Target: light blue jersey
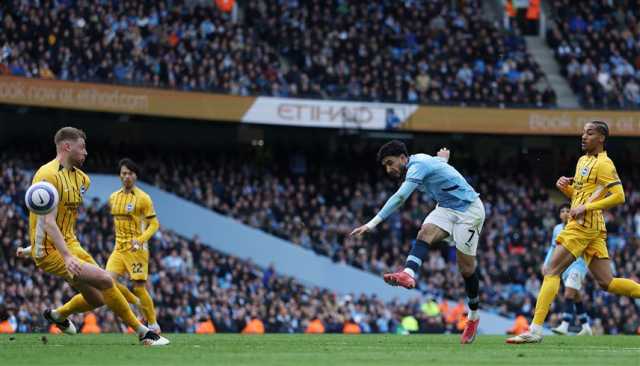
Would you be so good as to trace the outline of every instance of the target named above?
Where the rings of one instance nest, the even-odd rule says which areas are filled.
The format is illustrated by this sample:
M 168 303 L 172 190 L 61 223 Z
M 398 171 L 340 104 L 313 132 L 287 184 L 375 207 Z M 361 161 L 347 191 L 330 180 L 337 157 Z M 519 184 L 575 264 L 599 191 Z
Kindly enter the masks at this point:
M 564 282 L 572 271 L 577 271 L 583 278 L 587 276 L 586 275 L 588 270 L 586 263 L 582 257 L 578 257 L 563 273 L 562 278 Z M 556 239 L 560 233 L 564 228 L 564 224 L 561 223 L 555 226 L 553 230 L 551 244 L 547 252 L 544 262 L 544 266 L 548 266 L 551 260 L 551 256 L 557 245 Z
M 406 180 L 418 184 L 418 190 L 429 194 L 438 204 L 441 207 L 447 208 L 462 212 L 479 197 L 479 194 L 472 188 L 461 174 L 453 167 L 441 159 L 424 154 L 415 154 L 410 157 L 407 167 Z
M 425 154 L 416 154 L 409 157 L 405 181 L 394 195 L 389 198 L 378 214 L 379 218 L 384 220 L 408 198 L 415 189 L 428 194 L 436 201 L 439 206 L 463 212 L 479 197 L 478 193 L 474 190 L 457 170 L 442 159 Z

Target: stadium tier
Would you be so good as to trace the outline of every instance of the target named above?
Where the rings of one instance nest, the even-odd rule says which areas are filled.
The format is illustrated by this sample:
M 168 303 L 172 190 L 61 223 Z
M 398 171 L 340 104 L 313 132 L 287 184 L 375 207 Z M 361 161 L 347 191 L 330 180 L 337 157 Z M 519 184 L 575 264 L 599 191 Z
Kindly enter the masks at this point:
M 393 0 L 368 4 L 342 1 L 282 2 L 250 1 L 243 9 L 244 21 L 240 22 L 215 7 L 198 5 L 192 1 L 93 2 L 35 2 L 5 1 L 0 7 L 5 29 L 0 36 L 3 54 L 0 60 L 0 74 L 38 78 L 140 85 L 195 91 L 223 92 L 238 95 L 256 95 L 458 105 L 555 107 L 555 94 L 544 79 L 544 75 L 527 50 L 522 36 L 499 29 L 494 23 L 474 15 L 482 12 L 481 1 L 470 1 L 459 7 L 453 7 L 450 1 L 412 2 L 400 7 Z

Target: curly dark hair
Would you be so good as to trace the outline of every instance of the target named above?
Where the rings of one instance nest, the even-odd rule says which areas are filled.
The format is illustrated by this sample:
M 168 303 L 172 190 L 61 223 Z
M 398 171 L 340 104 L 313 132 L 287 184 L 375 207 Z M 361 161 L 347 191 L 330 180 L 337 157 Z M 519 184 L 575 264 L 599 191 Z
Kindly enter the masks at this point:
M 403 155 L 408 156 L 408 152 L 405 144 L 398 140 L 393 140 L 388 142 L 381 146 L 377 154 L 377 159 L 380 163 L 386 156 L 399 156 Z

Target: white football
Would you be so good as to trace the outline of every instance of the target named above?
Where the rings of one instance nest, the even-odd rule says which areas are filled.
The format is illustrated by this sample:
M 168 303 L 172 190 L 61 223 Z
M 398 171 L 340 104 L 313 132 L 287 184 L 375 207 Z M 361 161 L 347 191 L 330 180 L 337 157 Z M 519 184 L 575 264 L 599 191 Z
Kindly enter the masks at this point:
M 30 186 L 26 192 L 25 197 L 25 201 L 26 205 L 30 211 L 38 215 L 46 215 L 55 209 L 59 202 L 59 196 L 56 188 L 52 184 L 45 181 L 41 181 Z

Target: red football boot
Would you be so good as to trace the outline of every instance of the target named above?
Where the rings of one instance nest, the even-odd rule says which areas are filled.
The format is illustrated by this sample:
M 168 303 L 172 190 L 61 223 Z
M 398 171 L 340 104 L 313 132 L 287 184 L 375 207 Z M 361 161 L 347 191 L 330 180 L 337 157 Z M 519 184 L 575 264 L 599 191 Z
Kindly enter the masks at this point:
M 407 273 L 403 271 L 393 273 L 389 273 L 382 275 L 385 282 L 393 286 L 401 286 L 407 289 L 412 289 L 416 287 L 416 280 Z
M 475 340 L 479 323 L 479 317 L 478 319 L 472 320 L 467 320 L 464 330 L 461 336 L 461 344 L 469 344 L 473 342 Z

